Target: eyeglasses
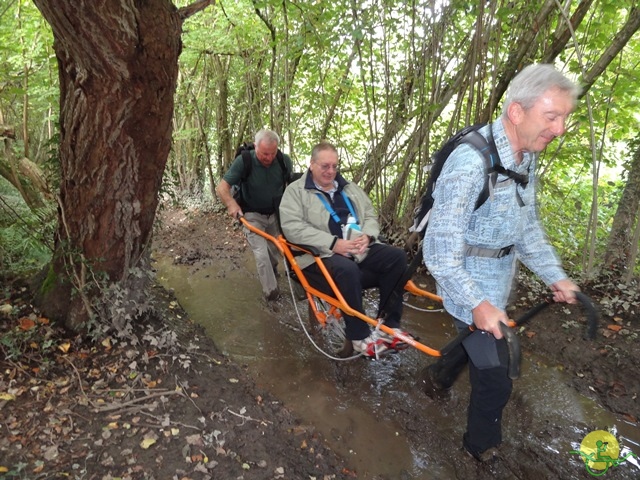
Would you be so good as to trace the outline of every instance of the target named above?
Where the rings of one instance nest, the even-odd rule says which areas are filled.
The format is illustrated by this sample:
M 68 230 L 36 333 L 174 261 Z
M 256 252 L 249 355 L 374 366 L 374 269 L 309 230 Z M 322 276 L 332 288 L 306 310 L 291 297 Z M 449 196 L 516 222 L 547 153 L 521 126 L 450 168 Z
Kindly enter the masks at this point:
M 337 172 L 339 169 L 339 164 L 327 164 L 329 163 L 322 164 L 315 162 L 314 162 L 318 167 L 321 171 L 325 172 L 330 170 L 334 170 Z

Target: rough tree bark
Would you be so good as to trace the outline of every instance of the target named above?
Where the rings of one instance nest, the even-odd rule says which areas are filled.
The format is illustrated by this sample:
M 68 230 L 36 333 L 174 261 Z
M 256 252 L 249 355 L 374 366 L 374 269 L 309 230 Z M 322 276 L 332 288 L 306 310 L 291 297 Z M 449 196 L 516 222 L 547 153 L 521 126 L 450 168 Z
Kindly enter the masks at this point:
M 628 169 L 628 179 L 617 208 L 607 242 L 603 263 L 600 270 L 600 276 L 612 276 L 618 281 L 623 281 L 628 271 L 634 269 L 634 226 L 640 219 L 640 135 L 634 143 L 636 147 Z
M 201 1 L 179 10 L 168 0 L 106 0 L 101 2 L 85 1 L 33 0 L 52 28 L 60 81 L 60 156 L 62 183 L 58 198 L 59 222 L 56 234 L 54 256 L 46 278 L 40 286 L 39 302 L 45 314 L 64 321 L 68 327 L 77 329 L 83 326 L 100 305 L 116 306 L 128 318 L 144 298 L 144 276 L 139 273 L 147 266 L 148 251 L 162 177 L 171 143 L 173 106 L 181 47 L 181 28 L 184 18 L 208 6 L 212 1 Z M 117 288 L 118 298 L 105 298 L 106 287 Z

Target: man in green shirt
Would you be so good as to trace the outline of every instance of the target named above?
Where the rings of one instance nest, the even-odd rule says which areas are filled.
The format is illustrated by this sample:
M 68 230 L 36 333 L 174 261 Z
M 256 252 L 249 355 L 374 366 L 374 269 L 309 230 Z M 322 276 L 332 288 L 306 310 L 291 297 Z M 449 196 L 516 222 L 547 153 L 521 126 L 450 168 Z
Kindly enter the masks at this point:
M 219 198 L 227 208 L 228 214 L 234 218 L 242 216 L 253 226 L 275 237 L 280 233 L 275 213 L 274 198 L 282 195 L 292 172 L 292 162 L 289 156 L 278 151 L 279 136 L 271 130 L 264 129 L 257 132 L 255 139 L 255 149 L 250 151 L 251 162 L 249 175 L 245 177 L 245 164 L 241 154 L 236 158 L 216 189 Z M 245 234 L 256 259 L 257 271 L 265 298 L 270 301 L 279 298 L 279 291 L 276 277 L 279 251 L 273 243 L 245 228 Z M 240 185 L 240 195 L 237 201 L 232 194 L 232 186 Z M 282 156 L 281 160 L 276 159 L 278 155 Z

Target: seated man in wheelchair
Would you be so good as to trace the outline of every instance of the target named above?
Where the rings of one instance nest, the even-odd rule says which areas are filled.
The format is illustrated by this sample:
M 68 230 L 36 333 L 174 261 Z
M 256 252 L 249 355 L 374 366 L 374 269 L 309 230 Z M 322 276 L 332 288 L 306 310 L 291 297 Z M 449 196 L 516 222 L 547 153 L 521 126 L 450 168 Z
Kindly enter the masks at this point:
M 403 250 L 378 242 L 379 226 L 374 208 L 367 194 L 358 186 L 345 180 L 338 172 L 338 152 L 334 145 L 322 141 L 312 149 L 309 169 L 300 179 L 290 184 L 285 190 L 279 209 L 282 230 L 288 241 L 296 244 L 314 247 L 318 252 L 338 289 L 350 307 L 364 314 L 363 305 L 363 289 L 378 287 L 380 295 L 380 311 L 385 313 L 384 324 L 398 333 L 407 334 L 400 329 L 402 310 L 402 294 L 393 294 L 407 267 L 407 257 Z M 390 350 L 403 348 L 407 345 L 379 330 L 372 331 L 368 324 L 343 312 L 346 326 L 346 336 L 352 343 L 355 351 L 371 358 Z M 310 254 L 298 257 L 298 264 L 303 270 L 310 285 L 328 294 L 333 294 L 321 271 Z

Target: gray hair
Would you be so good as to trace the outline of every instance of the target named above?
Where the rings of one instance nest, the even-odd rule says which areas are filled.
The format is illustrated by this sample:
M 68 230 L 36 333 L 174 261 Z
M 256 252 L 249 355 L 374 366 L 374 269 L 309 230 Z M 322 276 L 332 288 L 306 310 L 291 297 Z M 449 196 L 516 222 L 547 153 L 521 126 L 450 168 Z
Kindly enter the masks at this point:
M 506 117 L 508 108 L 511 103 L 519 103 L 525 110 L 531 108 L 540 97 L 547 91 L 552 88 L 556 88 L 569 94 L 575 104 L 581 91 L 580 87 L 570 80 L 553 66 L 549 64 L 534 64 L 526 67 L 516 75 L 510 84 L 506 94 L 506 98 L 502 110 L 502 115 Z
M 255 136 L 254 143 L 256 146 L 264 141 L 268 143 L 273 143 L 280 144 L 280 138 L 277 133 L 271 130 L 267 129 L 262 129 L 257 132 Z
M 337 148 L 331 143 L 327 141 L 321 141 L 312 148 L 311 156 L 311 160 L 314 161 L 317 159 L 318 154 L 322 151 L 332 151 L 338 155 Z

